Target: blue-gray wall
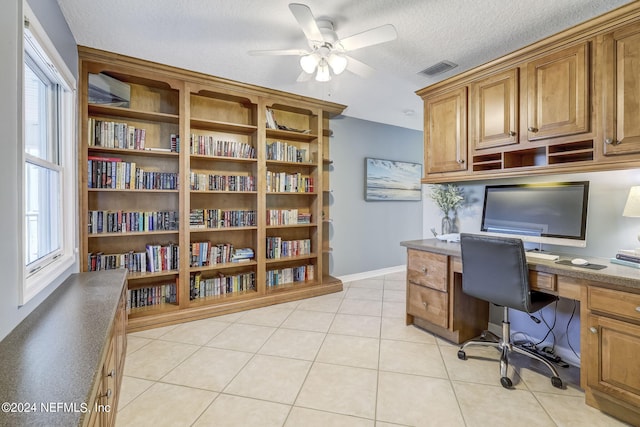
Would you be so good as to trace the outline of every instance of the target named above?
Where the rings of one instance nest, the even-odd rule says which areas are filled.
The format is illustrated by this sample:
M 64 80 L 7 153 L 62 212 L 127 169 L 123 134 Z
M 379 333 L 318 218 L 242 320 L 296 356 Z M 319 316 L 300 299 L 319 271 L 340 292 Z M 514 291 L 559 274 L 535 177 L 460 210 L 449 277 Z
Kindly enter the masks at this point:
M 22 57 L 21 48 L 23 14 L 21 1 L 4 1 L 0 18 L 0 82 L 0 127 L 3 133 L 2 156 L 0 156 L 0 206 L 3 206 L 3 219 L 0 223 L 0 269 L 2 276 L 0 283 L 0 341 L 45 299 L 65 277 L 53 284 L 23 307 L 18 307 L 18 295 L 21 266 L 21 260 L 16 249 L 22 247 L 21 243 L 22 237 L 18 232 L 16 225 L 22 221 L 16 208 L 21 202 L 21 166 L 20 162 L 22 149 L 21 134 L 21 117 L 18 113 L 21 106 Z M 29 5 L 45 29 L 70 70 L 77 76 L 77 48 L 73 37 L 56 2 L 51 0 L 29 0 Z
M 330 207 L 331 225 L 331 275 L 342 276 L 404 265 L 406 261 L 406 250 L 398 244 L 404 240 L 420 239 L 422 227 L 422 202 L 368 202 L 364 200 L 365 157 L 418 163 L 423 164 L 423 132 L 347 117 L 331 120 L 330 126 L 334 133 L 330 141 L 330 155 L 334 163 L 331 175 L 332 201 Z

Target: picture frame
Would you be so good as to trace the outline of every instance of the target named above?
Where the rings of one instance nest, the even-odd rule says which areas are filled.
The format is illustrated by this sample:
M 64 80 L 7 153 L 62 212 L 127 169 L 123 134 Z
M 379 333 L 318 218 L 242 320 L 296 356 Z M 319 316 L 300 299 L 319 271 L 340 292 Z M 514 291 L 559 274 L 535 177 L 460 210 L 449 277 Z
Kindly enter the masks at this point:
M 420 201 L 422 198 L 421 184 L 422 170 L 422 165 L 418 163 L 372 158 L 365 158 L 365 201 Z

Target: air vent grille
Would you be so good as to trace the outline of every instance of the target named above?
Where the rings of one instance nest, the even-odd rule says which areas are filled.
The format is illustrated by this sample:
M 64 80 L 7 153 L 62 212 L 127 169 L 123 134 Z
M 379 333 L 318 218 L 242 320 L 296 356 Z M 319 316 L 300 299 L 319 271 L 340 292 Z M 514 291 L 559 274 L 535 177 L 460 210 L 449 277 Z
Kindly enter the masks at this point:
M 445 60 L 431 66 L 417 73 L 430 77 L 443 73 L 457 67 L 458 64 Z

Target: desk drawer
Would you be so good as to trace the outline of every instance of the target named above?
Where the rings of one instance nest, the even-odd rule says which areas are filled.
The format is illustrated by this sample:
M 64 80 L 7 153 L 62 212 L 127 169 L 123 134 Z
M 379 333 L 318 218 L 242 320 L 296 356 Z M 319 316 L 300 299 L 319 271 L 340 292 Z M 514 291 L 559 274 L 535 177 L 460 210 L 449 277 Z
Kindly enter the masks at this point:
M 636 294 L 608 289 L 589 286 L 588 292 L 589 309 L 595 311 L 619 316 L 638 321 L 640 321 L 640 294 Z
M 448 328 L 448 293 L 435 290 L 411 283 L 409 285 L 409 292 L 407 310 L 409 314 L 427 321 L 443 328 Z
M 535 290 L 557 292 L 557 284 L 556 275 L 548 273 L 540 272 L 532 270 L 529 270 L 529 279 L 531 288 Z
M 447 292 L 448 266 L 448 257 L 445 255 L 408 249 L 407 280 L 411 283 L 416 284 Z

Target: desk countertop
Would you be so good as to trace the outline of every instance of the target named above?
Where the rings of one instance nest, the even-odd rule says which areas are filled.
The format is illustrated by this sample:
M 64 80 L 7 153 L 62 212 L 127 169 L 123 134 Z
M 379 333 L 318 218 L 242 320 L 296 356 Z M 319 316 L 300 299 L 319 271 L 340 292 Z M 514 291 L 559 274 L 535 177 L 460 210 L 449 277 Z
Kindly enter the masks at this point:
M 79 424 L 84 414 L 83 406 L 92 399 L 92 386 L 101 366 L 101 357 L 109 339 L 120 296 L 126 281 L 126 270 L 110 270 L 98 272 L 74 274 L 62 284 L 0 343 L 0 402 L 13 402 L 17 412 L 0 411 L 0 426 L 70 426 Z
M 604 269 L 596 270 L 570 265 L 559 264 L 554 261 L 538 260 L 532 260 L 528 261 L 530 269 L 543 272 L 604 283 L 631 290 L 640 291 L 640 269 L 611 263 L 609 259 L 570 254 L 556 253 L 560 256 L 560 260 L 569 260 L 573 258 L 584 258 L 592 264 L 598 264 L 607 266 Z M 458 257 L 460 256 L 460 243 L 450 243 L 434 239 L 418 240 L 404 241 L 400 244 L 410 249 L 425 251 Z

